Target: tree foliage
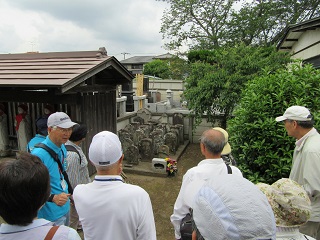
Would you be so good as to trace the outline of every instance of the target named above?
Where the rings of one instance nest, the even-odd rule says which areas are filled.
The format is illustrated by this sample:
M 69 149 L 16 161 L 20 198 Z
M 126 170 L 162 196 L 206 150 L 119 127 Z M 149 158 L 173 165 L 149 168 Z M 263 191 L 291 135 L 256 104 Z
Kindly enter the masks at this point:
M 230 48 L 220 48 L 214 51 L 202 51 L 197 55 L 197 50 L 190 52 L 189 56 L 192 63 L 189 77 L 186 80 L 186 88 L 184 92 L 184 96 L 188 103 L 188 108 L 192 110 L 195 115 L 196 123 L 199 124 L 204 116 L 209 122 L 213 122 L 216 116 L 222 114 L 222 126 L 226 127 L 226 122 L 232 115 L 234 108 L 240 100 L 242 90 L 248 81 L 260 75 L 265 71 L 269 72 L 273 72 L 280 68 L 284 68 L 285 64 L 290 61 L 287 55 L 276 51 L 275 47 L 253 47 L 242 45 Z M 197 56 L 205 61 L 197 61 Z
M 146 75 L 149 75 L 166 79 L 170 78 L 171 79 L 185 79 L 188 73 L 188 65 L 186 60 L 176 57 L 172 57 L 171 59 L 165 60 L 156 59 L 146 64 L 145 64 L 143 73 Z
M 170 8 L 165 11 L 162 18 L 161 31 L 163 38 L 170 40 L 165 47 L 169 49 L 177 49 L 184 44 L 188 43 L 190 47 L 196 49 L 216 49 L 227 44 L 231 46 L 242 41 L 247 45 L 255 44 L 264 45 L 271 45 L 277 42 L 283 35 L 286 27 L 290 24 L 294 24 L 320 15 L 319 12 L 319 0 L 268 0 L 246 1 L 241 5 L 239 0 L 187 0 L 183 1 L 179 0 L 161 0 L 170 3 Z
M 275 121 L 276 117 L 282 115 L 288 106 L 297 105 L 306 106 L 313 114 L 317 123 L 316 127 L 320 128 L 320 107 L 318 98 L 320 93 L 320 70 L 316 70 L 310 65 L 302 66 L 298 64 L 293 64 L 290 70 L 282 69 L 272 74 L 265 71 L 264 74 L 248 83 L 244 91 L 243 96 L 238 106 L 235 111 L 235 118 L 228 121 L 228 130 L 233 153 L 241 170 L 247 178 L 254 182 L 258 181 L 263 182 L 272 183 L 282 177 L 288 177 L 291 167 L 291 162 L 294 146 L 294 139 L 288 136 L 283 125 Z
M 151 75 L 156 77 L 165 78 L 169 78 L 170 76 L 170 71 L 169 66 L 167 61 L 165 61 L 158 59 L 156 59 L 144 65 L 144 67 L 143 74 L 147 75 Z

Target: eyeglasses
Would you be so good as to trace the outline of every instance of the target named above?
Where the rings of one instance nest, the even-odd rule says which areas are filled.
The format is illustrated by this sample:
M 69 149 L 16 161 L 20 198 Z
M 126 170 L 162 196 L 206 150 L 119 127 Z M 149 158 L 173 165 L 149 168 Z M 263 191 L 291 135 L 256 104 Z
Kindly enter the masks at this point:
M 72 127 L 70 128 L 63 128 L 57 127 L 55 128 L 61 131 L 61 132 L 66 133 L 72 132 Z

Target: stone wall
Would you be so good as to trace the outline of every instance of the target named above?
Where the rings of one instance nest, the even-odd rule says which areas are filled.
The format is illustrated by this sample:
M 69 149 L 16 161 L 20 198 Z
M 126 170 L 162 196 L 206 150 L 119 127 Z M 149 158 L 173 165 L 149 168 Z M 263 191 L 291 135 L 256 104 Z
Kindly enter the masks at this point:
M 153 90 L 159 92 L 161 95 L 161 100 L 166 100 L 166 92 L 169 88 L 173 93 L 173 100 L 176 101 L 180 101 L 180 97 L 184 89 L 185 89 L 183 80 L 174 80 L 168 79 L 158 80 L 154 80 L 150 78 L 149 81 L 149 91 Z M 136 82 L 137 81 L 133 80 L 133 91 L 136 92 Z

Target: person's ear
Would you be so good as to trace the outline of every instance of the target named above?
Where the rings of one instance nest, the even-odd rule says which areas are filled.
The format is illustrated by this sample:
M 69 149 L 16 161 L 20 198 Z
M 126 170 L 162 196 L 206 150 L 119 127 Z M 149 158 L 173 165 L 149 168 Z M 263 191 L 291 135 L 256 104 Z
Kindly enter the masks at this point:
M 52 127 L 48 127 L 47 129 L 48 133 L 48 136 L 52 130 Z
M 124 154 L 122 154 L 121 158 L 119 160 L 119 173 L 117 174 L 120 174 L 122 172 L 123 168 L 122 161 L 123 163 Z
M 293 120 L 292 123 L 293 128 L 297 128 L 298 126 L 298 125 L 297 121 Z
M 122 163 L 124 156 L 124 155 L 123 153 L 119 160 L 120 163 Z
M 205 153 L 205 146 L 201 141 L 200 144 L 200 149 L 202 154 L 204 155 Z

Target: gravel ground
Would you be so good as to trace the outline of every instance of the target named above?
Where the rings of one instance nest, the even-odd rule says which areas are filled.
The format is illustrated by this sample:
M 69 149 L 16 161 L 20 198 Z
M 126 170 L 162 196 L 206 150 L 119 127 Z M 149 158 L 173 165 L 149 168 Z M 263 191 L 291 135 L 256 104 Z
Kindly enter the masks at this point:
M 178 174 L 174 177 L 157 177 L 145 176 L 139 175 L 127 174 L 128 178 L 132 183 L 140 186 L 146 190 L 149 194 L 152 202 L 156 226 L 157 234 L 157 240 L 165 240 L 174 239 L 174 232 L 173 227 L 170 221 L 170 215 L 172 214 L 175 201 L 180 189 L 182 178 L 185 172 L 190 168 L 198 164 L 203 158 L 200 151 L 199 144 L 189 144 L 188 146 L 180 158 L 178 162 Z

